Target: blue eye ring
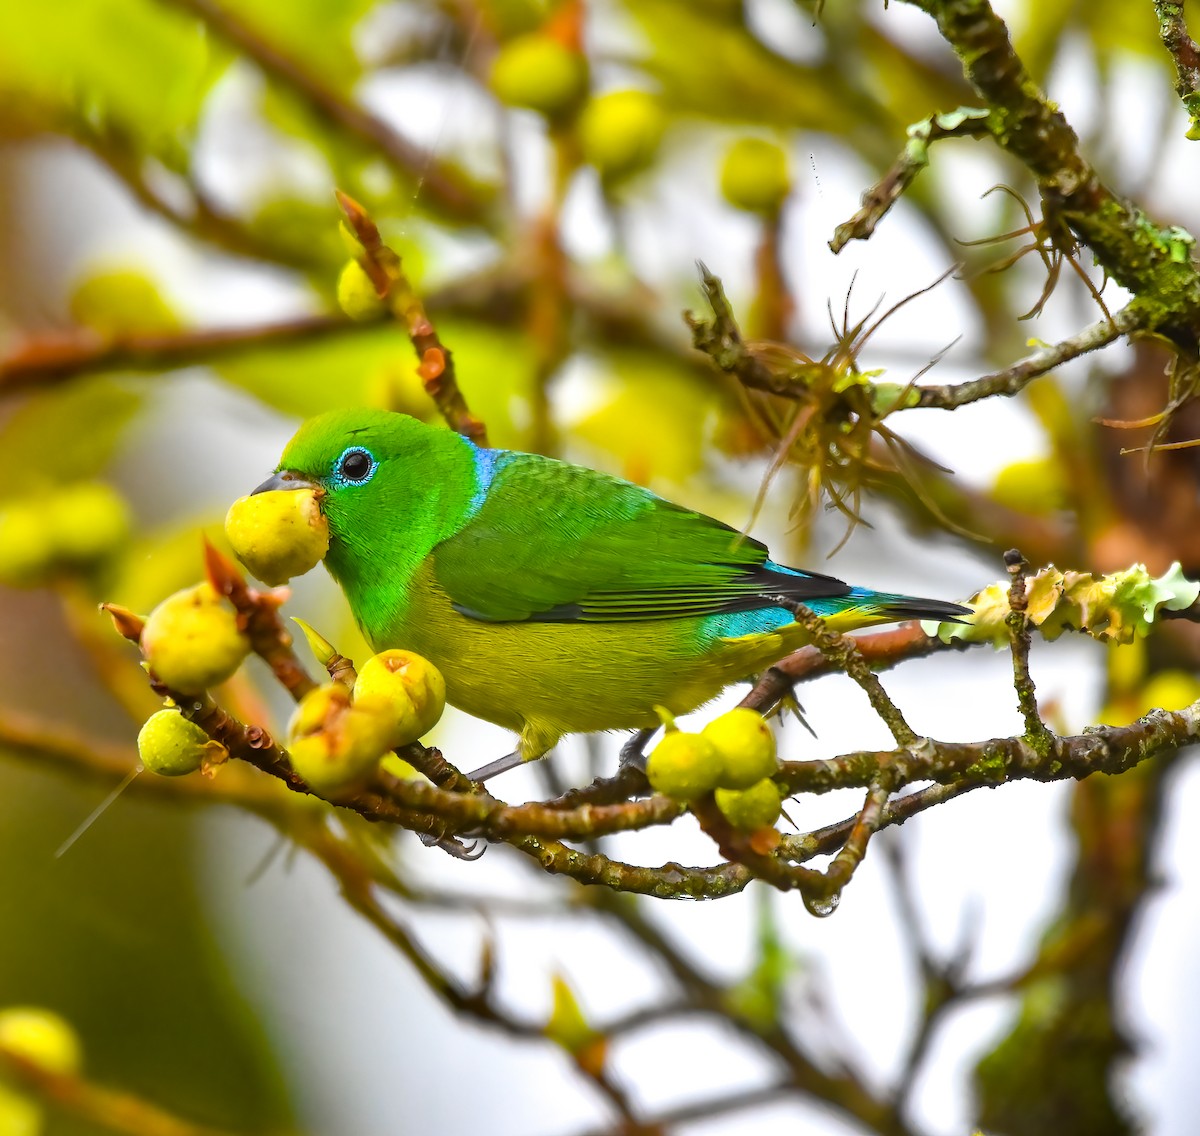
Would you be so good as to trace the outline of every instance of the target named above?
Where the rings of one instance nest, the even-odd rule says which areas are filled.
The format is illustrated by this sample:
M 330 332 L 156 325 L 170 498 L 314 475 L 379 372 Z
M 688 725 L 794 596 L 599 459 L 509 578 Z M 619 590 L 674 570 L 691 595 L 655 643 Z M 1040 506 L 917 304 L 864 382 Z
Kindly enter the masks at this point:
M 361 486 L 371 480 L 378 467 L 378 461 L 370 451 L 361 446 L 350 446 L 339 455 L 334 464 L 332 479 L 338 486 Z

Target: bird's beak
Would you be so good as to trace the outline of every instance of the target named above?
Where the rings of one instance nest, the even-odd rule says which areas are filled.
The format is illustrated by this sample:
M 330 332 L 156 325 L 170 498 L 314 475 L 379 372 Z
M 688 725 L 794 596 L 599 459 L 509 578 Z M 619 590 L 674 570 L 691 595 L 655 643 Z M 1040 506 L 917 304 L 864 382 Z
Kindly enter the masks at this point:
M 282 470 L 277 472 L 253 490 L 250 495 L 279 490 L 290 490 L 311 489 L 323 493 L 322 487 L 297 472 L 289 470 Z

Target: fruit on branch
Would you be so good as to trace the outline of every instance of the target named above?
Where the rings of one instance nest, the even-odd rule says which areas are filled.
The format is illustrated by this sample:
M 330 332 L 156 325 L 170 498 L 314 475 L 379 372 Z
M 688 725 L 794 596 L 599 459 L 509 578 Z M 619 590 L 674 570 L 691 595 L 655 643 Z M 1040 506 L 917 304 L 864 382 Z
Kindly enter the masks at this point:
M 227 758 L 227 751 L 195 723 L 185 718 L 177 708 L 163 708 L 146 720 L 138 734 L 137 743 L 139 757 L 145 769 L 162 776 L 182 776 L 221 762 Z
M 155 676 L 173 691 L 185 694 L 197 694 L 232 677 L 250 651 L 250 641 L 240 627 L 237 612 L 209 583 L 205 582 L 167 596 L 147 617 L 141 640 L 142 652 Z
M 19 587 L 40 585 L 55 569 L 80 569 L 92 566 L 116 552 L 128 537 L 131 525 L 128 504 L 111 486 L 95 482 L 82 482 L 62 487 L 49 494 L 0 506 L 0 583 Z
M 393 722 L 390 747 L 403 746 L 419 739 L 439 721 L 445 707 L 445 681 L 439 670 L 428 660 L 410 651 L 391 649 L 372 656 L 361 667 L 354 685 L 354 706 L 376 708 Z
M 998 474 L 992 488 L 992 497 L 999 503 L 1015 510 L 1035 515 L 1048 515 L 1064 508 L 1068 498 L 1060 463 L 1050 457 L 1009 463 Z
M 717 783 L 722 789 L 743 790 L 774 774 L 779 769 L 775 738 L 769 726 L 761 714 L 750 708 L 738 707 L 718 717 L 704 727 L 701 734 L 713 747 L 719 756 L 722 768 Z
M 351 259 L 344 266 L 339 276 L 337 284 L 337 299 L 342 311 L 352 320 L 364 322 L 379 318 L 385 310 L 385 302 L 378 294 L 372 281 L 357 260 Z
M 612 92 L 590 100 L 583 110 L 579 125 L 580 142 L 585 160 L 596 168 L 605 182 L 609 183 L 648 167 L 653 161 L 660 145 L 667 119 L 658 100 L 646 91 L 631 89 Z
M 65 487 L 52 495 L 45 504 L 45 520 L 58 560 L 75 565 L 87 565 L 103 559 L 119 549 L 128 537 L 131 527 L 130 510 L 124 498 L 109 485 L 98 482 L 82 482 Z
M 256 577 L 270 586 L 276 586 L 310 570 L 325 557 L 329 544 L 329 524 L 321 509 L 318 490 L 310 487 L 294 490 L 268 490 L 240 498 L 230 507 L 225 520 L 225 532 L 238 559 Z
M 696 800 L 712 792 L 716 786 L 723 769 L 722 761 L 714 747 L 703 735 L 680 731 L 670 719 L 666 724 L 666 734 L 647 759 L 646 774 L 651 786 L 655 791 L 682 801 Z
M 293 769 L 315 791 L 323 794 L 345 790 L 365 780 L 392 746 L 390 739 L 394 726 L 392 718 L 378 707 L 368 704 L 360 707 L 353 704 L 350 690 L 341 683 L 331 682 L 309 691 L 300 702 L 289 725 L 288 751 Z
M 782 799 L 780 791 L 772 779 L 766 778 L 744 789 L 715 789 L 714 802 L 730 824 L 742 831 L 753 832 L 774 825 L 781 812 Z
M 15 1053 L 41 1068 L 63 1076 L 77 1073 L 81 1066 L 81 1047 L 78 1037 L 70 1024 L 57 1014 L 39 1007 L 15 1006 L 0 1010 L 0 1047 Z
M 27 501 L 16 501 L 0 507 L 0 584 L 18 587 L 35 586 L 46 576 L 54 561 L 54 548 L 42 509 Z
M 557 39 L 542 32 L 534 32 L 514 38 L 502 46 L 493 61 L 489 82 L 493 91 L 501 101 L 509 105 L 534 110 L 550 118 L 559 117 L 574 108 L 583 96 L 587 86 L 587 69 L 584 57 Z
M 70 1075 L 77 1073 L 81 1065 L 81 1047 L 77 1036 L 71 1026 L 57 1014 L 39 1007 L 11 1007 L 0 1011 L 0 1047 L 53 1074 Z M 0 1132 L 7 1136 L 40 1136 L 46 1128 L 42 1108 L 38 1101 L 0 1079 Z
M 778 213 L 791 190 L 791 180 L 787 155 L 777 144 L 759 138 L 742 138 L 732 144 L 725 154 L 720 171 L 720 185 L 722 194 L 731 205 L 742 210 L 770 216 Z

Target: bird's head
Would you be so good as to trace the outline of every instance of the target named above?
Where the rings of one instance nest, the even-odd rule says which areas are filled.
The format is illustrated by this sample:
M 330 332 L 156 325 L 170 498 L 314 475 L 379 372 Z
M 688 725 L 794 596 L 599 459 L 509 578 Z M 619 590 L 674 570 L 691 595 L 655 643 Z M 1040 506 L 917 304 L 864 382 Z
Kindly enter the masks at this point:
M 460 480 L 459 467 L 471 468 L 470 444 L 450 431 L 431 427 L 408 415 L 377 409 L 359 408 L 325 413 L 306 422 L 287 445 L 275 473 L 253 492 L 312 489 L 330 526 L 329 566 L 336 576 L 361 564 L 395 555 L 397 545 L 420 546 L 427 528 L 438 528 Z M 471 493 L 465 481 L 460 492 Z

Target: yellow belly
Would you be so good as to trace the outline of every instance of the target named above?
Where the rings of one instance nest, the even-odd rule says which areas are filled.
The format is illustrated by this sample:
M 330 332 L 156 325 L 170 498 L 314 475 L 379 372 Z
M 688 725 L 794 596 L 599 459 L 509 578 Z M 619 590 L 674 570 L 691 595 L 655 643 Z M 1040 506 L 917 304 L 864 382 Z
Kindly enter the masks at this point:
M 413 650 L 432 660 L 445 675 L 448 702 L 462 710 L 520 733 L 522 754 L 528 759 L 544 754 L 563 734 L 657 726 L 656 704 L 683 715 L 717 696 L 724 687 L 762 669 L 805 641 L 803 631 L 793 623 L 781 633 L 720 640 L 701 648 L 700 620 L 633 622 L 621 624 L 555 623 L 484 623 L 456 613 L 441 590 L 427 581 L 411 593 L 408 611 L 390 623 L 386 634 L 371 637 L 376 650 L 397 647 Z

